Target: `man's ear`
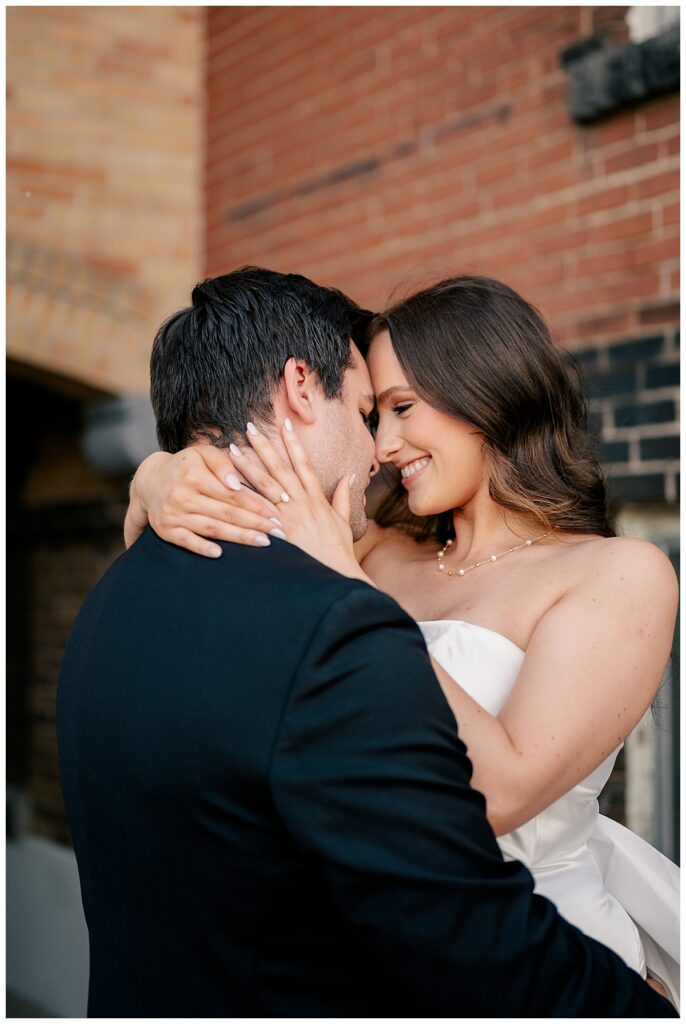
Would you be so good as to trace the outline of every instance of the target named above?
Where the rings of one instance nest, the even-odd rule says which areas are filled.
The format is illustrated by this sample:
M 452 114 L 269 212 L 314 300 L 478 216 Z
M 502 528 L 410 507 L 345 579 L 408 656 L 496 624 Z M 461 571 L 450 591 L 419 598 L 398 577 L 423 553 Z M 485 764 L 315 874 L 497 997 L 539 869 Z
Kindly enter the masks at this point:
M 291 412 L 298 416 L 302 422 L 311 425 L 315 419 L 315 409 L 317 399 L 320 395 L 321 387 L 316 373 L 310 369 L 305 361 L 291 357 L 285 364 L 283 375 L 286 402 Z

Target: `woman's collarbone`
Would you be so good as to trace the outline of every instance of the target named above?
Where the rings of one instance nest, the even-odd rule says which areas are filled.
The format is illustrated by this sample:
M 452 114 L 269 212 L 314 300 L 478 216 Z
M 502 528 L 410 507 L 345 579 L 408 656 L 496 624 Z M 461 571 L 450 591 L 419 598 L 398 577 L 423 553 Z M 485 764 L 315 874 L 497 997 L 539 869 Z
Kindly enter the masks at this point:
M 551 574 L 549 563 L 528 568 L 485 565 L 473 571 L 473 578 L 440 576 L 434 559 L 395 559 L 393 564 L 377 565 L 377 584 L 394 598 L 416 621 L 447 620 L 464 621 L 505 635 L 524 650 L 540 619 L 559 599 L 573 582 L 568 573 Z

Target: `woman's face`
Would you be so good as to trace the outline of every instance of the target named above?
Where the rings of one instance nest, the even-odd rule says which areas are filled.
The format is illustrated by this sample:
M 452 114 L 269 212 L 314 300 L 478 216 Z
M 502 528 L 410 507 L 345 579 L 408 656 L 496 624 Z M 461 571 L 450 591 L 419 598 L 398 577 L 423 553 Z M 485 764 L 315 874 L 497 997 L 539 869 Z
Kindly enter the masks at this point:
M 379 422 L 376 434 L 376 454 L 379 461 L 395 465 L 401 472 L 402 482 L 408 492 L 409 509 L 415 514 L 423 516 L 465 507 L 486 485 L 482 447 L 483 435 L 465 422 L 447 415 L 433 408 L 420 398 L 407 381 L 394 352 L 389 333 L 385 330 L 375 337 L 370 347 L 367 360 L 377 403 Z

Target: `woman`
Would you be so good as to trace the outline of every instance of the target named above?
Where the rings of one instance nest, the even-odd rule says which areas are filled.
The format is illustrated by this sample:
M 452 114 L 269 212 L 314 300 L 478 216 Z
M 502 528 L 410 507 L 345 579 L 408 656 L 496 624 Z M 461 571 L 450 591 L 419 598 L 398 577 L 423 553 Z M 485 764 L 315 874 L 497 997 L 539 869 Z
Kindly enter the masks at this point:
M 138 469 L 126 531 L 129 544 L 148 517 L 159 536 L 208 554 L 207 536 L 253 542 L 275 511 L 273 503 L 261 515 L 255 496 L 242 487 L 224 507 L 219 484 L 230 470 L 229 487 L 237 487 L 236 472 L 278 506 L 278 524 L 267 527 L 339 570 L 364 578 L 393 596 L 419 623 L 474 765 L 473 785 L 486 796 L 488 815 L 505 856 L 522 860 L 534 875 L 537 891 L 549 897 L 569 920 L 619 953 L 632 968 L 662 980 L 676 1000 L 678 972 L 677 868 L 627 830 L 598 815 L 597 799 L 623 742 L 655 697 L 669 656 L 677 603 L 676 579 L 667 558 L 650 543 L 615 537 L 607 519 L 602 473 L 589 448 L 583 401 L 538 313 L 507 286 L 485 278 L 459 277 L 421 291 L 375 319 L 371 327 L 368 363 L 377 403 L 376 457 L 401 473 L 394 490 L 377 510 L 373 526 L 354 552 L 341 517 L 324 507 L 320 488 L 288 421 L 281 435 L 293 467 L 287 466 L 262 433 L 247 433 L 253 453 L 231 446 L 232 458 L 209 445 L 170 456 L 159 453 Z M 339 487 L 333 505 L 345 512 L 345 488 Z

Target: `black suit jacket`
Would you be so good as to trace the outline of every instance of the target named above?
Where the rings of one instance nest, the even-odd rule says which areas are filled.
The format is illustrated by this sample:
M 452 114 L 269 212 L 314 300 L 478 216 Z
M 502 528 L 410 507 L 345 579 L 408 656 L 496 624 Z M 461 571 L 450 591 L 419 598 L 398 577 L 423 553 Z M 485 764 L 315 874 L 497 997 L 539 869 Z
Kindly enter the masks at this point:
M 360 582 L 343 578 L 283 541 L 264 551 L 225 543 L 221 560 L 206 560 L 164 543 L 149 529 L 96 586 L 78 616 L 64 656 L 58 690 L 58 732 L 63 789 L 79 867 L 91 954 L 89 1016 L 672 1016 L 672 1010 L 613 954 L 562 920 L 548 901 L 532 894 L 532 876 L 518 863 L 504 863 L 485 815 L 484 798 L 469 786 L 471 767 L 416 625 L 393 600 Z

